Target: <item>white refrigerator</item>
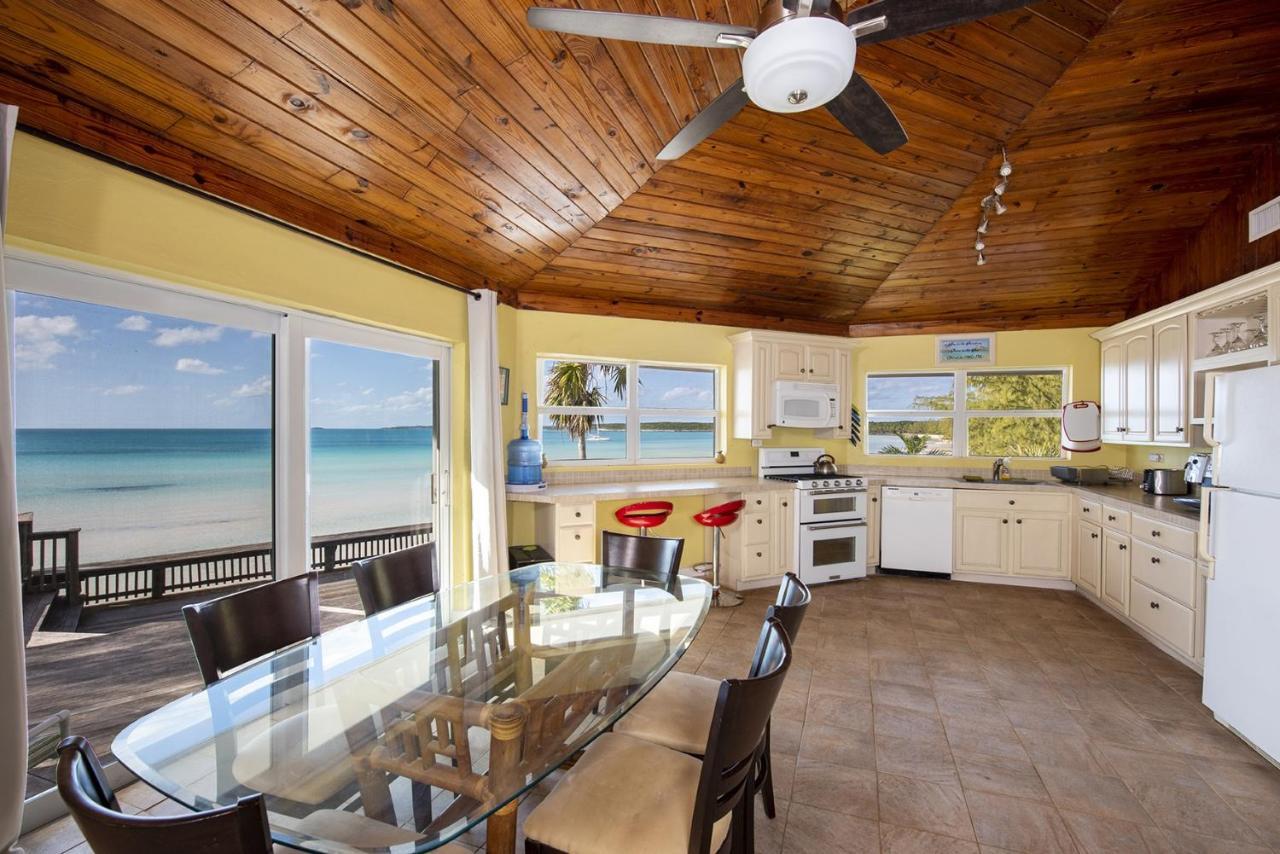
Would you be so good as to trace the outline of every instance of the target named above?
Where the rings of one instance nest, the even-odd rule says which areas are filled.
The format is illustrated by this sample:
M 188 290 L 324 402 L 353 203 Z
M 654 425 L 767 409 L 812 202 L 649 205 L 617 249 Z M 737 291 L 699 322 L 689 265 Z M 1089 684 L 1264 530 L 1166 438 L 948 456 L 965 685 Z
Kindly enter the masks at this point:
M 1203 557 L 1210 559 L 1211 573 L 1207 585 L 1203 700 L 1219 721 L 1234 730 L 1273 761 L 1280 761 L 1280 490 L 1280 458 L 1277 425 L 1280 414 L 1280 368 L 1274 366 L 1218 376 L 1213 404 L 1214 485 L 1202 507 L 1202 535 L 1208 531 L 1207 542 L 1202 542 Z

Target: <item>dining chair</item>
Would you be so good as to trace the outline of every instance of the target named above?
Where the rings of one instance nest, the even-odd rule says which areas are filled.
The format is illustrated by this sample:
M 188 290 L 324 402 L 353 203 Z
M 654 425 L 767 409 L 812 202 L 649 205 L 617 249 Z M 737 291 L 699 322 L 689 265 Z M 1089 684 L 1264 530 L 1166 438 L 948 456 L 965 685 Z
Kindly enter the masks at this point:
M 657 854 L 707 854 L 714 851 L 752 852 L 753 848 L 753 772 L 763 746 L 764 731 L 791 662 L 791 647 L 780 621 L 771 618 L 762 628 L 758 671 L 754 676 L 720 682 L 703 760 L 643 739 L 613 732 L 600 736 L 524 821 L 525 845 L 528 854 L 610 854 L 621 851 L 642 851 Z
M 200 812 L 161 816 L 132 815 L 124 813 L 91 745 L 81 736 L 69 736 L 58 747 L 57 785 L 61 796 L 90 848 L 97 854 L 133 854 L 152 851 L 181 852 L 187 854 L 269 854 L 274 851 L 273 846 L 263 794 L 254 794 L 240 799 L 236 804 Z M 421 841 L 417 834 L 353 813 L 331 809 L 315 810 L 290 828 L 299 835 L 346 846 L 385 847 Z M 434 849 L 441 854 L 463 854 L 471 850 L 454 844 Z
M 294 686 L 280 682 L 271 699 L 273 707 L 268 726 L 241 744 L 237 731 L 230 729 L 216 740 L 216 748 L 233 755 L 218 767 L 228 769 L 236 784 L 301 804 L 331 804 L 356 786 L 343 717 L 335 706 L 318 704 L 284 716 Z M 202 603 L 184 606 L 183 613 L 199 668 L 206 685 L 211 685 L 249 662 L 320 635 L 318 573 L 312 573 L 278 580 Z M 299 687 L 309 674 L 304 667 L 294 675 Z M 213 701 L 233 702 L 229 696 L 217 694 Z
M 610 569 L 625 568 L 652 578 L 659 585 L 667 589 L 674 584 L 678 575 L 684 544 L 683 538 L 671 538 L 629 535 L 603 530 L 602 535 L 601 564 Z
M 440 581 L 436 543 L 430 542 L 386 554 L 352 562 L 352 571 L 366 616 L 374 614 L 411 600 L 437 592 L 440 588 Z
M 303 575 L 281 579 L 201 603 L 184 606 L 182 610 L 199 669 L 206 686 L 244 664 L 296 643 L 317 637 L 320 633 L 318 572 L 310 572 Z
M 615 731 L 662 745 L 695 756 L 701 756 L 706 753 L 719 687 L 719 681 L 703 676 L 673 670 L 615 726 Z M 765 621 L 777 620 L 787 634 L 789 642 L 795 642 L 812 596 L 810 590 L 794 573 L 787 573 L 784 577 L 774 604 L 767 611 Z M 772 783 L 769 729 L 766 725 L 762 755 L 757 773 L 757 787 L 762 794 L 766 816 L 773 818 L 776 813 Z M 764 662 L 766 636 L 762 635 L 756 647 L 749 675 L 755 676 Z

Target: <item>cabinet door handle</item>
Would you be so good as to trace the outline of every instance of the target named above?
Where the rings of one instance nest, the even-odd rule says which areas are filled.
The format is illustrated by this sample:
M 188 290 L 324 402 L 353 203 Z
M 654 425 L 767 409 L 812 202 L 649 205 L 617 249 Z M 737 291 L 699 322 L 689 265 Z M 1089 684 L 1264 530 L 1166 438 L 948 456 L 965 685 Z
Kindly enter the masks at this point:
M 756 504 L 758 505 L 760 505 L 764 502 L 760 499 L 756 499 Z
M 800 370 L 801 374 L 806 373 L 806 369 L 802 367 Z
M 579 534 L 575 534 L 574 536 L 575 540 L 581 540 L 581 535 Z
M 1020 525 L 1022 524 L 1022 520 L 1021 519 L 1017 519 L 1016 522 L 1016 524 Z
M 757 552 L 756 554 L 757 558 L 762 557 L 762 552 Z
M 878 497 L 872 497 L 871 500 L 872 503 L 878 503 Z
M 1152 530 L 1151 534 L 1153 538 L 1157 538 L 1161 536 L 1161 533 L 1157 530 Z
M 1009 506 L 1010 504 L 1011 506 L 1016 504 L 1016 501 L 1012 499 L 1011 498 L 1008 502 Z
M 1185 428 L 1181 426 L 1179 426 L 1175 428 L 1175 432 L 1178 433 L 1183 433 L 1185 432 Z
M 1099 535 L 1096 533 L 1092 533 L 1091 531 L 1091 538 L 1093 539 L 1097 539 Z
M 1159 564 L 1161 563 L 1160 558 L 1154 556 L 1150 558 L 1150 562 L 1153 564 Z
M 784 508 L 789 506 L 789 503 L 786 501 L 782 501 L 782 507 L 784 507 Z
M 575 514 L 575 518 L 581 518 L 582 514 L 581 511 L 575 511 L 574 516 Z
M 1006 518 L 1004 519 L 1002 519 L 1002 524 L 1008 525 L 1008 519 Z
M 1113 522 L 1117 520 L 1117 517 L 1113 515 L 1108 515 L 1107 520 Z
M 1084 507 L 1085 508 L 1081 508 L 1083 514 L 1084 513 L 1089 513 L 1091 512 L 1090 508 Z
M 1154 601 L 1150 602 L 1150 608 L 1153 609 L 1157 609 L 1157 611 L 1160 607 L 1160 606 L 1158 602 Z
M 1128 549 L 1128 545 L 1123 543 L 1118 545 L 1119 551 L 1123 551 Z
M 764 520 L 762 519 L 758 519 L 756 520 L 758 525 L 762 525 Z

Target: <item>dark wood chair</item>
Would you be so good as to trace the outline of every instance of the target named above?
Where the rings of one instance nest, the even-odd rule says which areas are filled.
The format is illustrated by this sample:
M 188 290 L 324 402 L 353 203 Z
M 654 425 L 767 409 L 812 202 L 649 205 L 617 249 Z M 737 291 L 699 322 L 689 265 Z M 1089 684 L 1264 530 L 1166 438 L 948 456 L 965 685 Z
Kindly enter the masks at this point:
M 616 724 L 615 731 L 653 742 L 697 757 L 705 754 L 719 688 L 717 680 L 680 671 L 672 671 L 639 703 Z M 777 620 L 792 642 L 798 634 L 812 597 L 810 590 L 794 573 L 786 573 L 775 602 L 767 611 L 766 623 Z M 766 726 L 761 760 L 755 783 L 762 795 L 766 815 L 772 818 L 776 815 L 769 750 L 769 730 Z M 761 635 L 748 676 L 756 676 L 765 662 L 765 635 Z
M 124 814 L 93 749 L 82 736 L 69 736 L 58 747 L 59 758 L 57 781 L 59 792 L 90 848 L 98 854 L 135 854 L 142 851 L 180 851 L 189 854 L 225 854 L 230 851 L 245 854 L 270 854 L 272 847 L 263 795 L 258 794 L 241 799 L 237 804 L 204 812 L 175 816 L 144 816 Z
M 182 610 L 201 675 L 207 686 L 239 666 L 296 643 L 317 637 L 320 633 L 318 573 L 310 572 L 304 575 L 282 579 L 205 602 L 186 606 Z
M 602 534 L 602 564 L 612 569 L 621 568 L 635 571 L 638 578 L 651 579 L 655 584 L 668 589 L 676 583 L 684 546 L 684 539 L 628 535 L 604 530 Z
M 526 850 L 532 854 L 562 853 L 593 854 L 620 851 L 643 851 L 658 854 L 707 854 L 713 851 L 749 852 L 753 850 L 754 769 L 758 764 L 765 729 L 791 661 L 790 645 L 780 621 L 773 619 L 764 624 L 757 655 L 758 673 L 750 678 L 719 683 L 705 756 L 702 760 L 644 740 L 614 732 L 602 735 L 566 773 L 549 796 L 528 815 L 524 825 Z
M 92 747 L 82 736 L 69 736 L 59 745 L 58 790 L 91 849 L 98 854 L 136 854 L 140 852 L 181 852 L 191 854 L 269 854 L 274 850 L 263 796 L 257 793 L 240 799 L 236 804 L 207 811 L 173 816 L 145 816 L 124 814 Z M 293 826 L 300 836 L 356 847 L 386 847 L 416 843 L 421 839 L 416 833 L 357 814 L 333 809 L 312 811 Z M 442 854 L 464 854 L 469 850 L 452 844 L 436 850 Z
M 356 561 L 352 565 L 352 572 L 366 615 L 371 615 L 411 600 L 437 592 L 440 588 L 440 580 L 436 544 L 431 542 L 379 556 Z

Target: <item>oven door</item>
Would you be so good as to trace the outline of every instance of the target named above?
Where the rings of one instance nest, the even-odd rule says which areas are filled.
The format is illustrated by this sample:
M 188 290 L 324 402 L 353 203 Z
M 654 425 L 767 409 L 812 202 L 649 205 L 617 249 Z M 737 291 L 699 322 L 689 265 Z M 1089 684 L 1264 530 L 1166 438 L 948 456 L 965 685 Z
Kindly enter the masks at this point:
M 799 521 L 803 524 L 837 521 L 848 522 L 866 519 L 867 492 L 863 491 L 854 491 L 844 488 L 836 489 L 802 489 L 799 494 Z
M 865 577 L 867 573 L 866 564 L 866 544 L 867 526 L 863 523 L 842 522 L 825 524 L 805 524 L 800 526 L 799 537 L 799 577 L 807 584 Z

